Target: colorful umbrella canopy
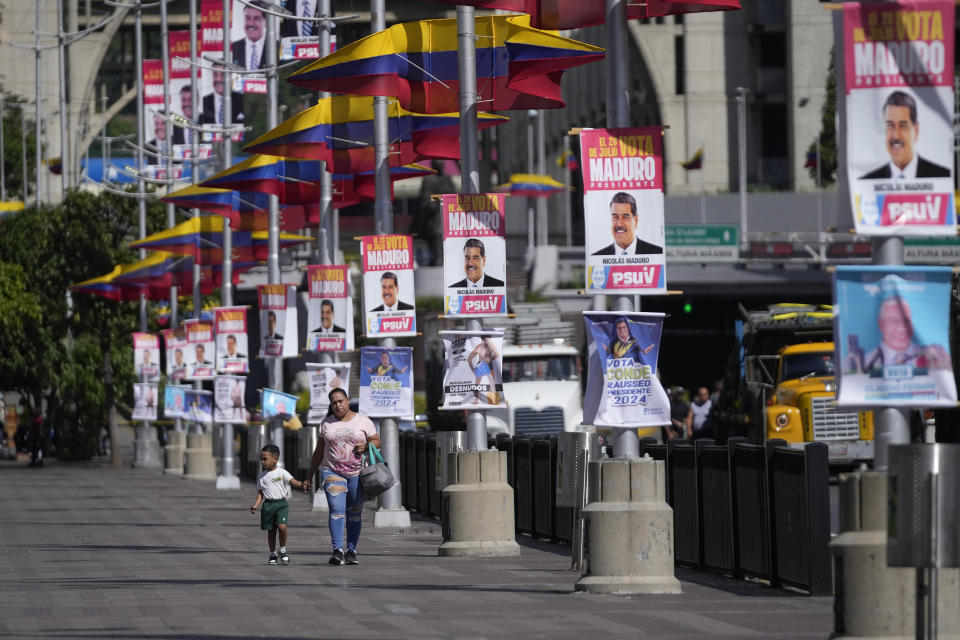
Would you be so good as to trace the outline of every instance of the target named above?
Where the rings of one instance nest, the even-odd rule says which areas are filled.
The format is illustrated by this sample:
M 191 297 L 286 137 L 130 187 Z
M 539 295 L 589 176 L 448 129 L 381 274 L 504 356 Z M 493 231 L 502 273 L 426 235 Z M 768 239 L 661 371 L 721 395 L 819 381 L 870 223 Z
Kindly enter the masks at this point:
M 160 199 L 186 209 L 192 208 L 229 218 L 233 229 L 241 231 L 264 231 L 268 229 L 268 194 L 256 191 L 236 191 L 228 189 L 215 189 L 197 186 L 190 186 L 171 193 Z M 284 231 L 294 231 L 318 222 L 316 210 L 297 205 L 280 207 L 280 228 Z
M 394 25 L 351 44 L 298 70 L 288 78 L 290 82 L 310 89 L 357 95 L 397 96 L 401 107 L 420 113 L 450 113 L 459 111 L 456 19 L 418 21 Z M 559 93 L 563 70 L 602 59 L 604 49 L 529 27 L 529 16 L 490 16 L 476 18 L 476 45 L 478 101 L 490 110 L 557 108 L 565 106 Z
M 540 29 L 557 30 L 572 29 L 592 25 L 602 24 L 605 20 L 605 6 L 602 0 L 433 0 L 447 4 L 470 5 L 479 8 L 510 10 L 530 14 L 530 25 Z M 645 2 L 627 3 L 627 19 L 643 19 L 675 14 L 710 11 L 740 9 L 740 0 L 645 0 Z
M 563 184 L 546 175 L 534 174 L 512 174 L 509 182 L 499 186 L 496 190 L 509 192 L 512 196 L 539 197 L 548 197 L 559 192 L 565 191 L 567 187 Z
M 373 102 L 370 97 L 344 95 L 320 99 L 317 104 L 299 113 L 258 138 L 244 148 L 248 152 L 326 161 L 328 169 L 335 173 L 349 173 L 374 170 L 375 164 L 373 122 Z M 392 166 L 400 166 L 428 159 L 459 159 L 459 112 L 426 114 L 408 111 L 395 101 L 388 103 L 388 134 L 391 145 L 390 162 Z M 506 117 L 480 112 L 478 116 L 478 128 L 482 130 L 509 121 Z M 207 186 L 221 186 L 214 182 L 216 176 L 203 184 Z
M 201 265 L 207 264 L 212 265 L 222 263 L 223 255 L 221 244 L 224 225 L 224 218 L 220 216 L 202 216 L 185 221 L 176 226 L 131 243 L 129 247 L 164 251 L 191 256 Z M 258 260 L 266 260 L 268 231 L 234 231 L 232 239 L 234 260 L 251 262 Z M 282 232 L 279 239 L 280 247 L 284 248 L 304 242 L 311 242 L 313 238 Z

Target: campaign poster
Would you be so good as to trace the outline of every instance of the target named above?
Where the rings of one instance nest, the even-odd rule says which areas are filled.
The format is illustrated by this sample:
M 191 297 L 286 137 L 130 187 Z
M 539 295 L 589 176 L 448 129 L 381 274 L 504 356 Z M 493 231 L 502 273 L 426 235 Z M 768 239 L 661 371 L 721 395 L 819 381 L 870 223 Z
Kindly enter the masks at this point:
M 912 266 L 838 266 L 834 278 L 834 327 L 836 357 L 839 362 L 837 406 L 852 408 L 907 407 L 951 407 L 957 404 L 957 393 L 949 346 L 949 321 L 952 271 L 950 267 Z
M 200 8 L 201 38 L 200 51 L 205 54 L 223 54 L 223 28 L 224 24 L 223 13 L 223 0 L 202 0 Z
M 229 36 L 232 52 L 236 47 L 236 40 L 243 41 L 244 37 L 243 16 L 242 12 L 243 4 L 235 1 L 231 3 L 231 14 L 224 19 L 222 0 L 203 0 L 201 7 L 201 48 L 204 55 L 222 61 L 224 52 L 223 41 L 224 27 L 229 28 Z M 231 108 L 228 114 L 225 108 L 224 96 L 227 88 L 224 74 L 220 69 L 221 65 L 213 62 L 211 71 L 202 75 L 198 92 L 200 96 L 198 122 L 202 125 L 209 125 L 214 128 L 225 123 L 228 116 L 233 124 L 241 124 L 245 121 L 243 99 L 243 95 L 235 90 L 231 91 Z M 201 134 L 204 142 L 222 141 L 222 133 L 215 131 L 206 131 Z M 236 132 L 232 134 L 233 141 L 243 141 L 243 132 Z M 232 83 L 237 81 L 238 75 L 233 73 L 230 77 Z M 232 62 L 235 56 L 231 53 L 228 61 Z
M 670 424 L 670 404 L 668 396 L 656 375 L 659 348 L 664 314 L 633 312 L 584 312 L 588 354 L 588 382 L 584 399 L 584 423 L 596 426 L 634 428 Z
M 442 198 L 444 268 L 444 313 L 449 316 L 465 316 L 469 317 L 503 315 L 507 312 L 506 297 L 505 194 L 444 194 Z
M 439 331 L 444 343 L 446 359 L 443 383 L 443 402 L 440 409 L 451 410 L 497 408 L 506 407 L 502 381 L 503 331 Z
M 843 64 L 837 64 L 838 94 L 842 96 L 840 123 L 845 126 L 843 156 L 856 233 L 871 236 L 955 236 L 957 222 L 953 190 L 954 152 L 954 2 L 945 0 L 902 0 L 898 2 L 846 3 L 837 19 L 842 40 Z
M 342 389 L 349 395 L 350 363 L 306 363 L 310 389 L 310 406 L 307 416 L 307 424 L 320 424 L 327 415 L 329 407 L 329 393 L 333 390 L 338 388 Z
M 152 421 L 156 421 L 158 412 L 158 383 L 151 383 L 144 382 L 140 383 L 134 383 L 134 404 L 131 417 L 133 420 Z
M 264 418 L 269 418 L 278 416 L 282 418 L 288 417 L 296 413 L 297 396 L 271 389 L 265 388 L 261 390 L 262 398 L 262 414 Z
M 267 15 L 262 8 L 255 6 L 256 2 L 245 3 L 238 0 L 233 0 L 231 20 L 231 52 L 233 64 L 249 72 L 255 72 L 266 68 L 266 55 Z M 233 90 L 240 93 L 267 94 L 267 83 L 265 73 L 238 73 L 232 74 Z
M 157 335 L 149 333 L 135 332 L 133 336 L 135 370 L 138 382 L 158 382 L 160 377 L 160 360 L 159 339 Z
M 188 372 L 186 378 L 196 380 L 208 380 L 213 378 L 215 374 L 214 360 L 215 356 L 215 343 L 213 333 L 213 325 L 208 322 L 203 322 L 196 320 L 188 320 L 183 323 L 187 335 L 188 347 L 193 356 L 192 368 Z
M 613 129 L 585 129 L 580 134 L 583 175 L 586 258 L 586 287 L 588 293 L 661 294 L 666 293 L 662 133 L 661 126 Z
M 413 392 L 412 347 L 363 347 L 361 351 L 359 405 L 360 412 L 372 417 L 413 417 Z
M 260 330 L 262 335 L 260 343 L 260 355 L 264 357 L 295 357 L 297 353 L 297 332 L 296 289 L 283 284 L 258 285 L 258 290 Z
M 216 349 L 217 373 L 229 373 L 246 374 L 249 370 L 247 324 L 247 309 L 244 305 L 239 307 L 220 307 L 214 309 L 214 318 Z
M 366 336 L 370 338 L 416 336 L 416 326 L 412 240 L 409 235 L 378 235 L 361 237 L 361 251 L 363 264 L 364 306 L 366 317 Z
M 317 0 L 282 0 L 284 6 L 290 13 L 288 17 L 284 18 L 280 26 L 281 45 L 279 49 L 281 61 L 318 59 L 335 51 L 335 34 L 331 33 L 331 41 L 330 50 L 320 53 L 319 42 L 320 23 L 313 20 L 303 20 L 299 18 L 315 18 L 319 16 L 319 9 Z
M 187 387 L 170 384 L 166 384 L 164 390 L 164 402 L 163 413 L 166 418 L 188 418 L 186 394 Z
M 308 329 L 306 347 L 306 351 L 341 351 L 353 349 L 352 301 L 349 295 L 349 267 L 345 265 L 309 265 L 308 270 Z
M 185 417 L 190 421 L 202 424 L 212 424 L 213 420 L 213 396 L 212 392 L 204 390 L 200 390 L 188 387 L 184 389 L 186 405 L 186 413 Z
M 158 59 L 144 59 L 142 63 L 143 85 L 143 106 L 142 129 L 145 148 L 149 151 L 156 150 L 162 152 L 171 152 L 171 145 L 166 145 L 166 120 L 160 115 L 163 111 L 164 71 L 162 60 Z M 144 160 L 147 165 L 161 164 L 155 156 L 148 153 Z
M 222 424 L 241 424 L 246 422 L 245 392 L 246 376 L 226 375 L 218 375 L 214 380 L 214 410 L 213 421 Z
M 163 337 L 166 361 L 166 373 L 169 381 L 174 384 L 178 384 L 187 377 L 188 373 L 193 370 L 194 356 L 194 351 L 190 350 L 185 330 L 181 329 L 163 329 L 161 333 Z

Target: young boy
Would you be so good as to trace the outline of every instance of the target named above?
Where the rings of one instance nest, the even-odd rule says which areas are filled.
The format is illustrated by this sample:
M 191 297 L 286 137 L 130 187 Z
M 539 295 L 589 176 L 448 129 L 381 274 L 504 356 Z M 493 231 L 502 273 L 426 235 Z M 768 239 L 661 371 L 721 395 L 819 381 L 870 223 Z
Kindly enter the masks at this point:
M 258 478 L 258 491 L 256 500 L 249 510 L 251 514 L 255 514 L 258 507 L 263 506 L 261 513 L 261 529 L 268 531 L 268 541 L 270 552 L 268 565 L 277 565 L 276 540 L 278 530 L 280 542 L 279 562 L 285 565 L 290 563 L 286 548 L 287 534 L 287 522 L 289 509 L 286 497 L 290 494 L 289 485 L 299 489 L 305 488 L 303 483 L 295 479 L 284 469 L 277 467 L 280 451 L 275 444 L 268 444 L 260 451 L 260 460 L 263 471 Z

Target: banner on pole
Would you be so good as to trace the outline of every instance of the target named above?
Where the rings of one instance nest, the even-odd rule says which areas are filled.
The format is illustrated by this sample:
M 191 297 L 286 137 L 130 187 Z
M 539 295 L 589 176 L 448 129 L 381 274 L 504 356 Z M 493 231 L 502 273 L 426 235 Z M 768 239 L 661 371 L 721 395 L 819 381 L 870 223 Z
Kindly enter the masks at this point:
M 143 382 L 158 382 L 160 377 L 159 346 L 159 337 L 153 333 L 135 332 L 133 336 L 135 369 L 138 381 Z
M 366 317 L 366 336 L 370 338 L 416 336 L 416 323 L 412 242 L 411 235 L 383 235 L 378 236 L 365 236 L 361 238 L 361 251 L 363 264 L 364 306 Z
M 193 352 L 188 348 L 189 344 L 186 337 L 185 329 L 163 329 L 161 333 L 163 337 L 166 363 L 166 373 L 169 380 L 174 384 L 179 384 L 192 369 Z
M 310 387 L 310 408 L 307 415 L 307 423 L 312 424 L 320 424 L 327 415 L 329 408 L 329 394 L 333 389 L 341 388 L 349 395 L 350 363 L 306 363 Z
M 949 346 L 950 303 L 952 272 L 950 267 L 892 266 L 838 266 L 834 277 L 835 351 L 841 366 L 837 377 L 838 387 L 837 406 L 853 408 L 901 407 L 951 407 L 957 404 L 957 393 Z
M 449 316 L 489 316 L 506 314 L 505 194 L 443 194 L 442 201 L 444 252 L 444 278 L 445 284 L 444 313 Z
M 214 380 L 214 422 L 221 423 L 241 424 L 246 422 L 245 391 L 246 378 L 244 376 L 218 375 Z
M 308 269 L 308 314 L 307 325 L 309 329 L 307 336 L 306 351 L 340 351 L 354 349 L 353 333 L 352 301 L 349 295 L 349 267 L 345 265 L 326 265 L 316 266 L 310 265 Z
M 215 320 L 216 360 L 218 373 L 238 373 L 245 374 L 249 372 L 247 322 L 247 309 L 244 305 L 239 307 L 220 307 L 214 309 Z
M 284 418 L 294 415 L 296 412 L 296 406 L 298 399 L 296 396 L 268 388 L 261 389 L 262 399 L 262 414 L 264 418 L 269 418 L 277 416 Z
M 670 401 L 656 374 L 659 348 L 664 314 L 633 312 L 584 312 L 588 353 L 588 382 L 584 399 L 584 423 L 596 426 L 637 428 L 670 424 Z
M 902 0 L 898 2 L 846 3 L 836 17 L 838 37 L 842 40 L 843 62 L 837 65 L 839 95 L 843 96 L 840 119 L 845 128 L 844 144 L 846 181 L 849 188 L 855 227 L 858 234 L 875 236 L 890 235 L 955 236 L 957 222 L 953 187 L 954 154 L 954 2 L 946 0 Z
M 506 407 L 502 381 L 503 331 L 439 331 L 444 343 L 446 358 L 443 386 L 443 403 L 440 409 L 451 410 L 497 408 Z
M 186 418 L 190 421 L 203 424 L 212 424 L 213 420 L 213 394 L 209 391 L 190 388 L 185 388 L 184 392 L 187 405 Z
M 412 347 L 363 347 L 361 351 L 360 364 L 360 378 L 359 411 L 372 417 L 413 417 L 413 403 Z
M 660 126 L 612 129 L 585 129 L 580 133 L 584 194 L 586 261 L 586 287 L 589 293 L 661 294 L 666 292 L 662 133 Z
M 297 353 L 297 324 L 296 289 L 283 284 L 258 285 L 258 294 L 260 314 L 260 328 L 262 335 L 260 355 L 264 357 L 295 357 Z
M 216 354 L 212 323 L 202 322 L 194 319 L 182 322 L 187 335 L 188 347 L 193 353 L 192 369 L 190 369 L 186 378 L 196 380 L 208 380 L 213 378 L 215 374 L 214 359 Z
M 158 387 L 157 383 L 151 383 L 143 382 L 141 383 L 134 383 L 134 404 L 131 417 L 133 420 L 152 421 L 156 421 L 158 412 Z
M 171 384 L 167 384 L 164 388 L 164 404 L 163 413 L 166 418 L 188 418 L 188 406 L 186 396 L 186 391 L 188 387 Z
M 267 15 L 261 8 L 237 0 L 233 0 L 231 27 L 231 47 L 232 63 L 248 71 L 255 71 L 266 68 L 267 26 Z M 264 73 L 250 73 L 248 74 L 232 74 L 233 90 L 240 93 L 248 93 L 267 94 L 267 81 Z

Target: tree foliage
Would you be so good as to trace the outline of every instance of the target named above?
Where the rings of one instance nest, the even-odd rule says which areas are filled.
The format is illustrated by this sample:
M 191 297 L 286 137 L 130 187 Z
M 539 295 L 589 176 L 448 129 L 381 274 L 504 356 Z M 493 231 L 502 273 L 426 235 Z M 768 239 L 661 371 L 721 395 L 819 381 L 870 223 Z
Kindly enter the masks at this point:
M 831 50 L 830 60 L 826 82 L 826 94 L 821 117 L 821 130 L 819 138 L 819 147 L 816 140 L 812 142 L 808 148 L 808 153 L 819 153 L 819 160 L 820 182 L 821 186 L 831 186 L 836 182 L 838 165 L 836 131 L 836 85 L 835 62 L 835 50 Z M 809 174 L 813 180 L 817 181 L 817 165 L 809 167 Z
M 132 346 L 128 335 L 137 328 L 139 315 L 137 303 L 112 301 L 84 293 L 72 294 L 72 309 L 68 308 L 67 294 L 69 285 L 110 272 L 117 263 L 135 261 L 137 254 L 125 246 L 139 235 L 136 200 L 108 194 L 98 195 L 77 190 L 71 191 L 63 205 L 32 207 L 0 221 L 0 363 L 0 388 L 18 391 L 35 410 L 45 398 L 47 406 L 47 420 L 57 432 L 58 456 L 72 458 L 87 458 L 95 451 L 96 437 L 116 396 L 113 387 L 130 390 L 133 379 Z M 164 227 L 163 207 L 155 206 L 148 210 L 148 231 Z M 112 362 L 112 384 L 105 384 L 104 361 Z

